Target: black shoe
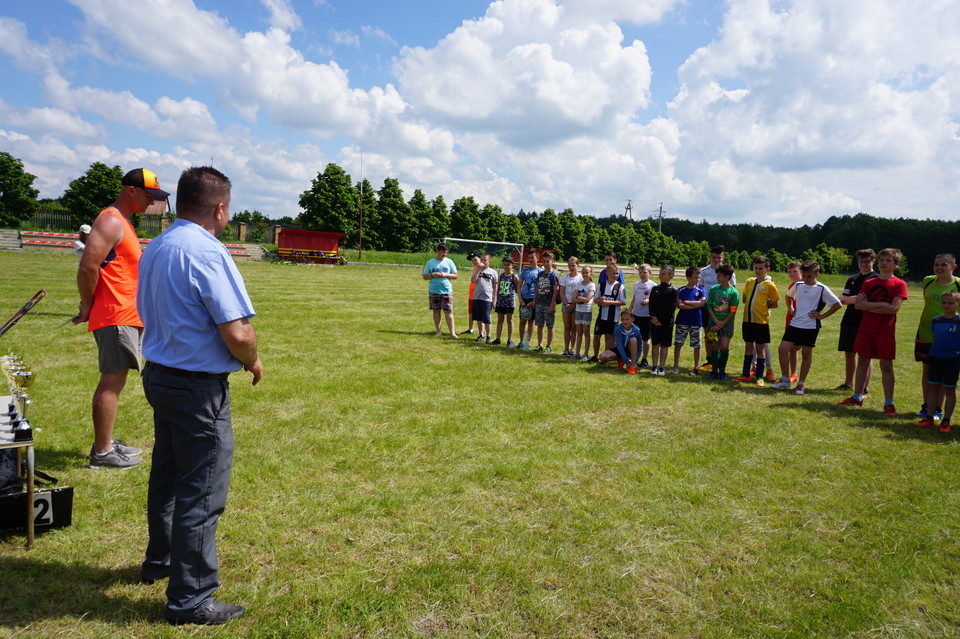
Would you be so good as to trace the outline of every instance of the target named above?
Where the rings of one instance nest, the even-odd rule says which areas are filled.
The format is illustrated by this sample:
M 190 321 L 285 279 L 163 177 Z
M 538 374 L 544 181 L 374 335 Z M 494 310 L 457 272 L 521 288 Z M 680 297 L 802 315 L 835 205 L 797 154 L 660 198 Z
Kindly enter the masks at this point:
M 501 340 L 499 338 L 492 341 L 487 341 L 492 345 L 499 345 L 501 344 Z
M 596 356 L 592 356 L 588 361 L 588 363 L 598 363 L 599 361 L 598 357 Z
M 203 625 L 219 625 L 243 615 L 245 611 L 243 607 L 222 602 L 211 598 L 205 605 L 191 613 L 186 614 L 174 613 L 165 608 L 164 616 L 168 622 L 174 625 L 194 624 Z
M 170 566 L 152 564 L 148 566 L 145 564 L 141 569 L 140 582 L 147 585 L 151 585 L 157 581 L 169 577 L 170 573 Z

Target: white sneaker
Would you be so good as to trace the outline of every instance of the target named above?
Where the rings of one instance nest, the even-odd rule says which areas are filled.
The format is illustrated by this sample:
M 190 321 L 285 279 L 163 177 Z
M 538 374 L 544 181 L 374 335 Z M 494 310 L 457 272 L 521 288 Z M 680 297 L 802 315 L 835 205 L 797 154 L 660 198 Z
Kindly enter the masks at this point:
M 674 367 L 671 371 L 671 374 L 675 375 L 680 373 L 680 369 L 678 367 Z
M 657 371 L 658 376 L 665 376 L 665 372 L 664 368 L 661 367 L 657 369 L 658 373 Z
M 805 394 L 804 385 L 802 384 L 798 384 L 795 388 L 794 393 L 797 395 L 803 395 Z
M 512 340 L 508 340 L 508 344 L 507 345 L 508 349 L 512 349 L 511 350 L 515 348 L 514 342 Z
M 590 358 L 590 356 L 586 354 L 582 356 L 581 361 L 586 362 L 588 362 Z
M 776 389 L 788 389 L 791 387 L 791 383 L 788 381 L 780 381 L 770 385 L 771 388 Z

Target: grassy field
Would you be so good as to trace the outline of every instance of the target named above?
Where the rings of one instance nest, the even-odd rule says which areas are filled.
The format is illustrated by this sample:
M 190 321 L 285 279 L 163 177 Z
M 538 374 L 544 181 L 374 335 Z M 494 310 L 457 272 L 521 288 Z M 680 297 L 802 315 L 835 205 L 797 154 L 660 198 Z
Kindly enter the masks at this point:
M 878 381 L 864 409 L 837 408 L 843 362 L 835 350 L 839 316 L 826 321 L 805 396 L 680 376 L 633 375 L 567 360 L 434 337 L 424 283 L 415 269 L 240 264 L 254 302 L 266 377 L 256 389 L 243 374 L 232 378 L 236 455 L 229 502 L 218 533 L 223 600 L 248 606 L 248 615 L 221 628 L 174 629 L 161 620 L 165 582 L 147 586 L 136 583 L 146 539 L 145 502 L 149 460 L 126 472 L 85 468 L 92 437 L 88 406 L 96 380 L 94 340 L 77 327 L 53 328 L 76 311 L 75 258 L 0 252 L 0 315 L 7 316 L 41 287 L 49 296 L 0 341 L 0 351 L 22 354 L 38 373 L 32 392 L 38 466 L 76 489 L 73 526 L 41 535 L 30 552 L 19 535 L 0 536 L 0 637 L 472 637 L 960 637 L 959 438 L 911 426 L 919 401 L 919 373 L 910 346 L 921 305 L 912 298 L 900 314 L 897 401 L 904 418 L 884 419 Z M 121 397 L 116 436 L 150 449 L 152 416 L 136 377 Z M 460 323 L 464 327 L 466 279 L 456 283 Z M 736 338 L 730 368 L 736 370 L 743 350 Z M 778 342 L 784 316 L 779 309 L 772 324 Z M 836 291 L 842 279 L 826 278 Z

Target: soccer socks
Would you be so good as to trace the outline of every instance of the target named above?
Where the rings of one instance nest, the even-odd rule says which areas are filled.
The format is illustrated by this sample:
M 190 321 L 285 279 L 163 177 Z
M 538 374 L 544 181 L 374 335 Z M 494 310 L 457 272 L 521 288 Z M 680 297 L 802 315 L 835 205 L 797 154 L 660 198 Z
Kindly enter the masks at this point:
M 756 361 L 756 376 L 758 380 L 762 380 L 764 378 L 765 366 L 765 362 L 766 362 L 765 358 L 760 358 L 758 357 Z
M 752 365 L 753 355 L 751 354 L 745 354 L 744 357 L 742 372 L 742 377 L 750 377 L 750 374 Z
M 729 355 L 729 351 L 719 351 L 719 369 L 720 373 L 726 373 L 726 366 L 728 361 Z

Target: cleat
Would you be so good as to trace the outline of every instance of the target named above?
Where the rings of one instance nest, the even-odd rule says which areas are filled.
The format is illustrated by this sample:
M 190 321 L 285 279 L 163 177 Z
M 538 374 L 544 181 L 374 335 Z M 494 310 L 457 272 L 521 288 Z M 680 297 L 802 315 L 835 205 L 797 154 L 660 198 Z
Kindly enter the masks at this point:
M 498 338 L 489 343 L 492 345 L 499 345 L 501 344 L 501 340 Z
M 619 370 L 623 370 L 625 365 L 625 363 L 623 360 L 619 360 L 617 363 L 617 369 Z
M 724 373 L 720 373 L 718 377 L 718 380 L 724 382 L 729 380 L 728 376 Z
M 541 351 L 545 354 L 549 354 L 552 353 L 552 348 L 548 346 Z
M 897 413 L 894 405 L 884 405 L 883 410 L 884 414 L 888 417 L 896 417 Z
M 582 362 L 589 362 L 590 360 L 590 359 L 589 355 L 585 354 L 584 354 L 581 359 Z
M 795 375 L 790 375 L 789 378 L 790 382 L 795 384 L 796 383 L 798 382 L 798 377 Z
M 715 372 L 711 371 L 707 376 L 708 381 L 709 380 L 717 380 L 719 375 Z
M 599 363 L 599 360 L 597 356 L 593 356 L 587 361 L 590 363 Z
M 699 370 L 707 371 L 711 371 L 712 369 L 712 365 L 708 363 L 705 363 L 699 367 Z
M 773 382 L 777 381 L 777 378 L 775 373 L 770 369 L 768 369 L 766 373 L 766 381 L 769 382 Z
M 740 376 L 735 378 L 731 381 L 745 383 L 753 381 L 753 378 L 749 376 Z
M 794 394 L 797 395 L 804 395 L 805 393 L 804 385 L 802 384 L 797 384 L 797 385 L 794 390 Z
M 673 367 L 671 371 L 671 372 L 672 375 L 676 375 L 680 373 L 680 371 L 679 367 Z
M 928 417 L 924 417 L 918 421 L 913 423 L 914 426 L 920 428 L 930 428 L 936 425 L 934 421 Z
M 699 369 L 695 368 L 688 372 L 688 376 L 697 377 L 699 376 Z
M 532 350 L 535 352 L 543 352 L 544 350 L 543 346 L 542 345 L 538 345 L 535 349 Z
M 765 385 L 764 381 L 762 378 L 758 378 L 755 382 L 755 386 L 758 387 L 764 387 Z
M 863 406 L 863 401 L 856 400 L 852 397 L 849 397 L 836 404 L 839 406 Z
M 636 366 L 631 365 L 627 370 L 627 373 L 633 375 L 637 374 L 637 370 Z
M 951 429 L 950 420 L 942 420 L 939 426 L 939 433 L 950 433 Z
M 853 386 L 845 383 L 839 385 L 832 390 L 836 390 L 851 391 L 853 390 Z

